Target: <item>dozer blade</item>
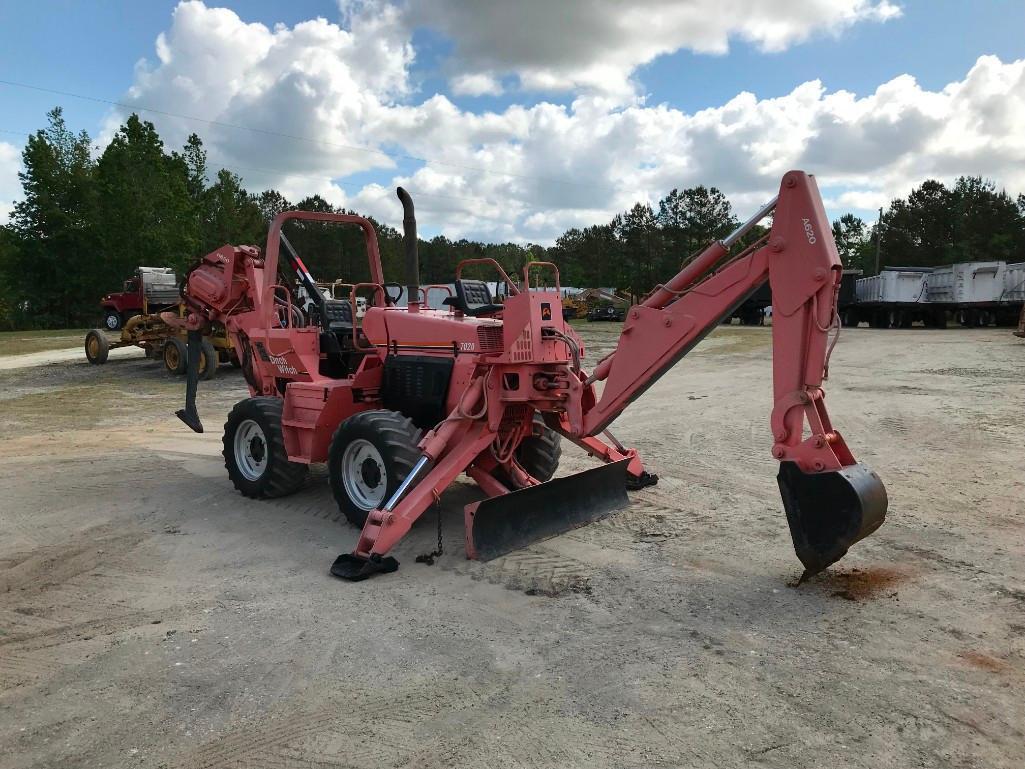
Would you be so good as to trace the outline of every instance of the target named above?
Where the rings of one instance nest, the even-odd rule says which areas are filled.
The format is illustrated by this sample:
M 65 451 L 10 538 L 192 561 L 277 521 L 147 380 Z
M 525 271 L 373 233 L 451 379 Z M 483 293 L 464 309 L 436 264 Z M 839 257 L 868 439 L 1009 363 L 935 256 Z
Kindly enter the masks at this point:
M 844 556 L 852 545 L 874 532 L 884 521 L 888 502 L 885 487 L 874 472 L 862 464 L 855 464 L 836 471 L 805 474 L 792 462 L 782 462 L 777 478 L 796 553 L 805 568 L 801 582 L 821 571 Z
M 628 460 L 621 460 L 566 477 L 554 479 L 538 485 L 487 499 L 479 503 L 468 524 L 472 558 L 486 561 L 606 517 L 613 512 L 627 506 L 626 481 Z

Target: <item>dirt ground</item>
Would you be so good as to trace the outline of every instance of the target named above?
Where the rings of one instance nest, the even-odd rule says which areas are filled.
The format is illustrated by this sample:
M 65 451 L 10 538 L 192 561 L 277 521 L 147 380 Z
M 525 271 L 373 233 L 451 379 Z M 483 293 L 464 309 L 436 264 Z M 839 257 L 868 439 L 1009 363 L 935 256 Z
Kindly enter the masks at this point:
M 887 524 L 827 572 L 802 586 L 775 483 L 767 424 L 770 402 L 769 329 L 721 328 L 625 413 L 615 431 L 661 474 L 659 486 L 632 494 L 632 507 L 602 522 L 487 564 L 467 562 L 460 549 L 462 506 L 478 494 L 467 482 L 448 491 L 442 509 L 447 552 L 434 567 L 413 562 L 416 554 L 432 549 L 436 521 L 427 515 L 398 550 L 399 572 L 354 585 L 331 579 L 326 571 L 335 555 L 351 548 L 358 533 L 336 515 L 323 470 L 292 498 L 251 502 L 233 492 L 222 466 L 219 428 L 232 403 L 246 395 L 240 375 L 230 369 L 201 386 L 200 408 L 209 432 L 195 436 L 174 418 L 183 383 L 138 356 L 92 368 L 83 360 L 0 369 L 0 768 L 13 767 L 845 767 L 1019 767 L 1025 764 L 1025 344 L 1005 329 L 845 331 L 833 359 L 827 402 L 856 456 L 881 473 L 891 497 Z M 613 343 L 613 326 L 583 326 L 592 353 Z M 589 467 L 586 456 L 566 448 L 563 472 Z

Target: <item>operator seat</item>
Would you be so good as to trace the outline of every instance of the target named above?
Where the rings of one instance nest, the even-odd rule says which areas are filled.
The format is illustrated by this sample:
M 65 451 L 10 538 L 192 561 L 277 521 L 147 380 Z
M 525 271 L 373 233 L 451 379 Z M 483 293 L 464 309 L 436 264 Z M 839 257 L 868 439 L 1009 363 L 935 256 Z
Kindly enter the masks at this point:
M 463 279 L 454 280 L 456 295 L 445 298 L 443 304 L 450 306 L 468 316 L 475 317 L 494 314 L 503 311 L 503 305 L 494 302 L 487 284 L 483 281 Z
M 348 300 L 330 299 L 325 299 L 323 315 L 321 319 L 321 326 L 326 331 L 351 333 L 353 324 L 352 307 Z
M 316 311 L 316 317 L 321 328 L 320 339 L 320 350 L 323 355 L 319 367 L 319 374 L 334 378 L 344 378 L 349 376 L 355 371 L 365 352 L 354 347 L 353 336 L 354 324 L 352 306 L 348 300 L 326 299 Z M 369 343 L 361 330 L 357 330 L 361 346 L 365 346 Z

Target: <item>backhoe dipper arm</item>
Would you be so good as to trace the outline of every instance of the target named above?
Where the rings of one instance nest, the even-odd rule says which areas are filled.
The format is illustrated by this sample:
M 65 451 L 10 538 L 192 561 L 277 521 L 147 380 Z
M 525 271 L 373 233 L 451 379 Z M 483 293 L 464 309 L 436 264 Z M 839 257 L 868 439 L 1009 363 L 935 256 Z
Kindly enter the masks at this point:
M 884 487 L 874 473 L 856 462 L 839 432 L 833 429 L 824 405 L 822 383 L 826 373 L 830 328 L 840 329 L 835 309 L 842 267 L 814 178 L 798 170 L 784 176 L 778 197 L 726 239 L 709 246 L 664 286 L 657 287 L 645 301 L 630 310 L 616 350 L 596 367 L 586 384 L 606 380 L 600 399 L 583 414 L 582 436 L 593 436 L 603 431 L 622 411 L 768 279 L 772 292 L 773 383 L 774 405 L 770 420 L 773 438 L 772 455 L 782 463 L 778 479 L 798 556 L 806 566 L 806 577 L 840 558 L 851 544 L 873 532 L 883 521 L 887 505 Z M 768 237 L 735 258 L 729 259 L 729 247 L 772 211 L 775 217 Z

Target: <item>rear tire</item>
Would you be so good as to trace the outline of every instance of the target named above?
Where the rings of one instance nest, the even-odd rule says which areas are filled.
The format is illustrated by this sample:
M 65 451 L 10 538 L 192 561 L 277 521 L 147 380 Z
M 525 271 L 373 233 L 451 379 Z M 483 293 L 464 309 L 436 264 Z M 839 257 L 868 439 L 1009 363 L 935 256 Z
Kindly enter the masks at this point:
M 340 424 L 331 440 L 328 459 L 328 473 L 333 496 L 340 510 L 350 523 L 362 529 L 371 510 L 379 508 L 392 496 L 420 459 L 421 453 L 417 446 L 422 434 L 408 418 L 397 412 L 386 410 L 372 410 L 354 414 Z
M 180 338 L 174 337 L 166 340 L 163 350 L 163 359 L 166 370 L 173 375 L 181 375 L 185 373 L 187 364 L 187 350 L 186 345 Z
M 516 460 L 526 472 L 539 481 L 545 482 L 551 479 L 557 470 L 561 459 L 561 436 L 546 425 L 540 414 L 534 414 L 533 434 L 522 440 L 515 452 Z M 502 467 L 498 467 L 493 474 L 504 484 L 515 488 Z
M 308 473 L 308 465 L 289 461 L 285 450 L 281 426 L 283 399 L 269 397 L 254 397 L 239 402 L 232 410 L 224 427 L 223 454 L 229 478 L 236 489 L 248 498 L 274 498 L 289 495 L 300 488 Z
M 100 329 L 93 329 L 88 332 L 85 339 L 85 353 L 88 360 L 91 364 L 98 365 L 103 364 L 107 361 L 109 353 L 109 343 L 105 331 Z

